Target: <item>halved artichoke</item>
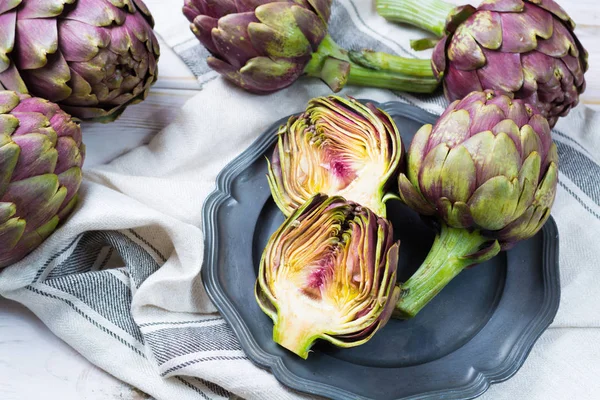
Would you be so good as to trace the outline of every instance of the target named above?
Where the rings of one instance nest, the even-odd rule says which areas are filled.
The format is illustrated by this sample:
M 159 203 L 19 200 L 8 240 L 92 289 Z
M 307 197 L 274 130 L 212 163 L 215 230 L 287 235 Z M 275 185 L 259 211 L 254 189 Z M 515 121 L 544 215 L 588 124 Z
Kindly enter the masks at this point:
M 367 342 L 390 318 L 399 294 L 399 289 L 396 284 L 399 242 L 394 243 L 392 225 L 366 208 L 337 196 L 331 197 L 319 194 L 310 199 L 293 213 L 271 237 L 262 255 L 256 288 L 256 298 L 260 307 L 274 322 L 273 340 L 306 360 L 310 349 L 317 339 L 322 339 L 340 347 L 354 347 Z
M 268 180 L 273 198 L 283 213 L 288 217 L 297 208 L 318 192 L 331 196 L 338 195 L 369 208 L 382 217 L 386 216 L 385 201 L 396 195 L 386 192 L 388 184 L 396 175 L 404 154 L 404 150 L 398 129 L 390 116 L 370 103 L 365 105 L 354 99 L 335 96 L 313 98 L 304 113 L 290 118 L 287 124 L 281 127 L 278 133 L 278 142 L 269 166 Z

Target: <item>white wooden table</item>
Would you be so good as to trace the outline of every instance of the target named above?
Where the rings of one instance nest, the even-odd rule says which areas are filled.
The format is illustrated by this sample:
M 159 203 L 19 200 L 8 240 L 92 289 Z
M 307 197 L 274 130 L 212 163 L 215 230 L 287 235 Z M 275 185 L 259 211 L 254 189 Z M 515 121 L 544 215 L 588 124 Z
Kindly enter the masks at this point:
M 26 400 L 42 398 L 52 400 L 138 400 L 148 398 L 144 394 L 98 369 L 55 336 L 29 311 L 17 303 L 0 298 L 0 400 Z M 120 119 L 109 126 L 98 124 L 84 124 L 88 152 L 86 163 L 88 168 L 108 161 L 147 141 L 171 122 L 183 103 L 198 92 L 199 88 L 193 75 L 171 50 L 164 43 L 161 48 L 162 54 L 159 62 L 160 76 L 146 101 L 128 108 Z M 590 69 L 586 75 L 587 90 L 582 97 L 582 103 L 600 111 L 600 42 L 597 38 L 600 33 L 600 2 L 596 0 L 580 0 L 576 1 L 558 0 L 576 22 L 578 36 L 590 54 Z M 158 24 L 188 23 L 180 15 L 182 0 L 146 0 Z M 493 398 L 494 385 L 485 397 Z M 459 5 L 464 1 L 451 0 Z

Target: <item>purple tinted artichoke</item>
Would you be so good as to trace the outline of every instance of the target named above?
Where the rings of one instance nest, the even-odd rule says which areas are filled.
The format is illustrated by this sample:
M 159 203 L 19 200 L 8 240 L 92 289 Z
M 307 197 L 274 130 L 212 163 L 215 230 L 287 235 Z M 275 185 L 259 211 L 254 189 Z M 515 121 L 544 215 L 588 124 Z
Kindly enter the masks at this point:
M 436 216 L 441 220 L 442 229 L 422 267 L 402 287 L 404 294 L 398 305 L 402 315 L 413 316 L 455 276 L 464 268 L 495 256 L 502 249 L 508 249 L 517 242 L 531 237 L 539 231 L 549 217 L 555 196 L 558 177 L 558 157 L 547 120 L 527 103 L 491 91 L 471 93 L 462 100 L 453 102 L 434 126 L 425 125 L 416 133 L 407 155 L 407 174 L 400 174 L 399 181 L 400 196 L 407 205 L 422 214 Z
M 588 67 L 587 53 L 573 32 L 575 24 L 564 10 L 552 0 L 486 0 L 476 9 L 470 6 L 457 8 L 440 0 L 377 0 L 378 13 L 389 19 L 406 22 L 425 28 L 442 37 L 435 47 L 431 63 L 437 79 L 443 79 L 445 95 L 451 101 L 462 98 L 472 91 L 490 89 L 508 92 L 534 106 L 548 119 L 550 126 L 554 126 L 558 118 L 565 115 L 578 104 L 579 96 L 585 89 L 584 74 Z
M 253 93 L 269 93 L 289 86 L 304 73 L 324 80 L 334 91 L 338 91 L 347 84 L 352 84 L 431 93 L 437 86 L 431 67 L 425 59 L 415 65 L 411 73 L 397 74 L 365 68 L 350 60 L 348 52 L 338 46 L 327 33 L 327 22 L 330 16 L 331 0 L 185 0 L 183 11 L 190 22 L 192 31 L 212 55 L 207 61 L 209 66 L 237 85 Z
M 293 117 L 278 131 L 278 142 L 269 166 L 268 181 L 275 202 L 285 215 L 289 216 L 301 205 L 315 194 L 338 195 L 367 207 L 380 216 L 386 217 L 386 200 L 398 197 L 390 192 L 390 183 L 395 180 L 404 155 L 404 150 L 398 129 L 390 116 L 370 103 L 365 105 L 354 99 L 335 96 L 313 98 L 304 113 Z
M 331 197 L 316 195 L 296 210 L 271 237 L 262 255 L 256 287 L 256 298 L 260 307 L 274 322 L 273 340 L 303 358 L 307 358 L 310 349 L 316 340 L 323 339 L 337 346 L 346 348 L 360 345 L 366 342 L 389 321 L 400 291 L 396 284 L 396 272 L 398 261 L 399 242 L 394 243 L 392 225 L 366 208 L 337 196 Z
M 57 105 L 45 100 L 16 93 L 12 91 L 0 91 L 0 269 L 18 261 L 44 241 L 69 214 L 76 204 L 78 190 L 81 182 L 84 153 L 80 127 L 63 111 Z
M 0 83 L 8 89 L 44 98 L 56 103 L 64 110 L 77 118 L 109 121 L 115 119 L 127 105 L 142 101 L 157 78 L 158 42 L 152 30 L 153 22 L 151 15 L 142 0 L 6 0 L 0 3 Z

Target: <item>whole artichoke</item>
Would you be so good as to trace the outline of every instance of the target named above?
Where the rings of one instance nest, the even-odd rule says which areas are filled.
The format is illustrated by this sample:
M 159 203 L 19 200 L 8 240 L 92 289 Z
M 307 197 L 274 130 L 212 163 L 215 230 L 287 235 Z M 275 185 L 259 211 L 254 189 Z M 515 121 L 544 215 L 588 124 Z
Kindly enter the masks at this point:
M 588 68 L 587 53 L 573 32 L 575 24 L 564 10 L 552 0 L 484 0 L 477 9 L 471 6 L 456 7 L 441 0 L 377 0 L 377 9 L 380 14 L 391 20 L 406 22 L 425 28 L 442 37 L 435 47 L 431 63 L 437 79 L 443 80 L 445 94 L 449 101 L 460 99 L 472 91 L 490 89 L 508 92 L 537 108 L 553 127 L 559 117 L 567 115 L 570 110 L 578 104 L 579 96 L 585 89 L 584 74 Z
M 399 314 L 412 317 L 458 273 L 464 268 L 495 256 L 500 250 L 512 247 L 516 242 L 529 238 L 539 231 L 549 217 L 556 192 L 558 177 L 558 157 L 547 120 L 531 106 L 523 102 L 492 91 L 472 92 L 462 100 L 453 102 L 434 126 L 425 125 L 416 134 L 407 154 L 408 172 L 399 176 L 400 197 L 407 205 L 422 214 L 437 216 L 441 221 L 441 233 L 437 238 L 427 258 L 417 272 L 402 286 L 403 296 L 398 304 Z
M 153 19 L 142 0 L 4 0 L 0 5 L 0 83 L 8 89 L 31 94 L 57 103 L 62 109 L 78 118 L 108 121 L 116 119 L 127 105 L 142 101 L 147 95 L 150 87 L 157 79 L 158 42 L 153 32 Z
M 346 348 L 360 345 L 366 342 L 389 321 L 400 291 L 396 284 L 399 242 L 394 243 L 392 225 L 366 208 L 337 197 L 316 195 L 295 211 L 271 237 L 262 255 L 256 287 L 256 298 L 260 307 L 274 322 L 273 340 L 303 358 L 307 358 L 309 350 L 317 339 L 323 339 L 337 346 Z
M 395 177 L 402 161 L 404 150 L 398 129 L 390 116 L 370 103 L 365 106 L 355 99 L 336 96 L 313 98 L 304 113 L 290 118 L 287 123 L 279 129 L 278 140 L 269 168 L 268 180 L 272 195 L 278 206 L 286 216 L 292 215 L 295 209 L 316 194 L 338 195 L 367 207 L 383 218 L 386 214 L 385 200 L 396 196 L 388 191 L 390 181 Z
M 77 193 L 81 182 L 84 154 L 80 126 L 56 105 L 46 100 L 16 93 L 12 91 L 0 91 L 0 269 L 18 261 L 34 249 L 52 233 L 60 222 L 64 220 L 73 209 L 77 200 Z
M 377 71 L 357 65 L 351 61 L 346 50 L 339 47 L 327 33 L 327 23 L 330 16 L 331 0 L 186 0 L 182 11 L 191 23 L 191 30 L 212 55 L 207 61 L 209 66 L 232 82 L 248 91 L 256 93 L 269 93 L 289 86 L 304 73 L 324 80 L 334 91 L 338 91 L 347 84 L 351 84 L 428 93 L 434 91 L 438 84 L 427 60 L 415 61 L 413 70 L 398 74 L 383 70 Z

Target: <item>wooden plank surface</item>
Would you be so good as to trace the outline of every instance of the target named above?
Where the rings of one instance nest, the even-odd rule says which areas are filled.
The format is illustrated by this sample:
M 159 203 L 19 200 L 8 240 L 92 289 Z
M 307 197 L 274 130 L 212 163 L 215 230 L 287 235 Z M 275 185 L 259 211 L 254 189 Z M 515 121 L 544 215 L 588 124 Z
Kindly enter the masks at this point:
M 55 336 L 30 312 L 22 306 L 11 301 L 0 298 L 0 400 L 27 400 L 39 398 L 40 393 L 44 393 L 44 399 L 77 400 L 139 400 L 145 398 L 143 394 L 95 367 Z M 129 107 L 118 121 L 109 125 L 85 123 L 84 127 L 88 149 L 86 168 L 103 163 L 147 141 L 172 121 L 183 103 L 199 91 L 195 78 L 183 63 L 164 43 L 159 66 L 160 71 L 159 78 L 148 99 L 140 104 Z M 600 0 L 584 0 L 574 1 L 558 0 L 578 24 L 576 32 L 590 54 L 590 69 L 586 75 L 587 91 L 582 97 L 582 103 L 600 111 L 600 42 L 597 38 L 600 33 Z M 181 0 L 145 0 L 162 31 L 178 31 L 181 24 L 188 24 L 180 14 Z M 464 1 L 451 0 L 459 5 Z

